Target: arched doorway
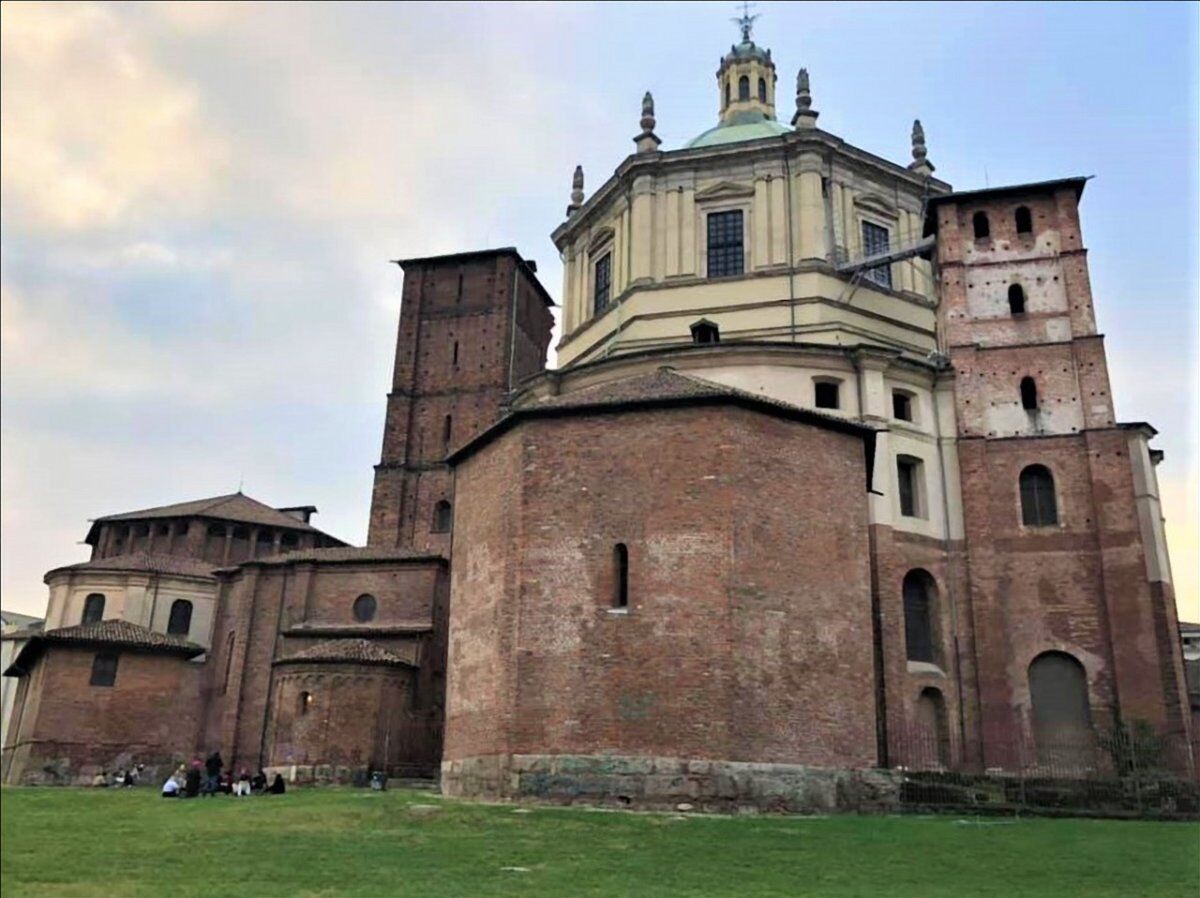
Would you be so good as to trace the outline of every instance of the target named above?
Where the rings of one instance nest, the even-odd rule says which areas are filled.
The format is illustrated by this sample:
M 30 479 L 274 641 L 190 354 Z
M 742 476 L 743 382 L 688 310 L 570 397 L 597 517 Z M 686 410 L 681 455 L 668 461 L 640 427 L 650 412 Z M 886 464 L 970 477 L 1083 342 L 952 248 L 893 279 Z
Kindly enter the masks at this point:
M 1077 767 L 1090 764 L 1094 757 L 1095 740 L 1092 728 L 1086 671 L 1078 660 L 1065 652 L 1051 651 L 1039 655 L 1031 662 L 1028 673 L 1033 727 L 1038 763 L 1042 765 Z

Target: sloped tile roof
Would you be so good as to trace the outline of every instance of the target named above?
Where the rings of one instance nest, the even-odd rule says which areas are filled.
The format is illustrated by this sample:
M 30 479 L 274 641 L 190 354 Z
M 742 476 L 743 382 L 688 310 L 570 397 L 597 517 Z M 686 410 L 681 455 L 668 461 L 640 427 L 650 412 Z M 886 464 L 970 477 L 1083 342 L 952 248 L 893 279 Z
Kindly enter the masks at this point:
M 256 524 L 314 532 L 322 532 L 311 525 L 239 492 L 226 495 L 178 503 L 100 517 L 96 519 L 96 523 L 129 520 L 138 520 L 171 517 L 203 516 L 240 523 Z
M 276 565 L 300 562 L 324 562 L 335 563 L 404 561 L 413 560 L 445 561 L 445 557 L 435 552 L 385 547 L 361 547 L 345 546 L 338 547 L 301 549 L 250 560 L 242 564 Z
M 204 653 L 205 649 L 181 636 L 162 634 L 121 619 L 111 619 L 98 622 L 34 632 L 4 675 L 18 676 L 26 672 L 47 647 L 54 645 L 106 646 L 147 653 L 174 655 L 190 659 Z
M 379 666 L 415 666 L 409 660 L 394 652 L 369 640 L 368 639 L 339 639 L 320 642 L 291 656 L 276 660 L 275 664 L 302 663 L 348 663 Z
M 82 562 L 53 569 L 45 576 L 64 571 L 103 571 L 142 572 L 213 579 L 213 571 L 218 566 L 201 559 L 179 556 L 136 552 Z

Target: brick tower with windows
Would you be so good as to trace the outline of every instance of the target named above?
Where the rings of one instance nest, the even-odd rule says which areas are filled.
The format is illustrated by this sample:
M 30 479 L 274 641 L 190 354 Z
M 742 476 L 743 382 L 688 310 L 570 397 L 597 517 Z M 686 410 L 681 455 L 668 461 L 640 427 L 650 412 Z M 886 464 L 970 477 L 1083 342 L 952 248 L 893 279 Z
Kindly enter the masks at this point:
M 1035 751 L 1022 734 L 1032 734 L 1039 754 L 1086 732 L 1145 720 L 1160 731 L 1185 732 L 1186 699 L 1177 651 L 1177 625 L 1154 466 L 1162 455 L 1148 448 L 1152 427 L 1115 421 L 1102 336 L 1097 331 L 1078 209 L 1086 178 L 1070 179 L 948 195 L 930 201 L 937 232 L 941 329 L 955 377 L 957 431 L 970 588 L 966 610 L 971 620 L 960 632 L 973 643 L 978 721 L 985 766 L 1011 764 L 1014 753 Z
M 553 323 L 553 301 L 537 279 L 536 268 L 512 247 L 397 262 L 405 275 L 392 386 L 388 398 L 381 461 L 376 467 L 368 540 L 371 546 L 407 548 L 449 554 L 453 512 L 453 480 L 444 460 L 447 453 L 495 422 L 502 412 L 509 392 L 524 378 L 543 371 Z

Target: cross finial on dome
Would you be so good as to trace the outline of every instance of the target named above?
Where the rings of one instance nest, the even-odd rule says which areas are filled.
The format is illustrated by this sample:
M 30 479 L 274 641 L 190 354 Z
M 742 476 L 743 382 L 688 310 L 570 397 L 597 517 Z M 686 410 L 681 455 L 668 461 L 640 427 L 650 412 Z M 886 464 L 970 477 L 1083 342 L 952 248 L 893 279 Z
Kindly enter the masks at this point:
M 754 4 L 743 0 L 742 7 L 742 16 L 730 20 L 740 27 L 742 34 L 742 41 L 748 43 L 751 41 L 751 33 L 754 21 L 759 17 L 759 14 L 751 15 L 749 11 Z

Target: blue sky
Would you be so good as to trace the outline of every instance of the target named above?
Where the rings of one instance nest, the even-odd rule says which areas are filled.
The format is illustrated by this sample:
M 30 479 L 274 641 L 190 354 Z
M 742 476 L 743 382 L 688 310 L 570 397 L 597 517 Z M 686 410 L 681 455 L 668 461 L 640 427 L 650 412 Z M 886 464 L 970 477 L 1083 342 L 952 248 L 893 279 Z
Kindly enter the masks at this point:
M 364 539 L 373 463 L 377 461 L 401 287 L 390 259 L 509 244 L 535 260 L 552 295 L 560 295 L 560 267 L 547 235 L 561 220 L 576 162 L 594 189 L 632 149 L 643 91 L 653 90 L 663 147 L 673 149 L 716 122 L 716 63 L 736 36 L 733 4 L 35 4 L 0 6 L 0 259 L 2 367 L 0 597 L 11 610 L 37 612 L 45 605 L 44 570 L 84 558 L 88 517 L 244 488 L 270 504 L 318 504 L 317 524 L 350 541 Z M 1089 173 L 1082 211 L 1100 327 L 1105 332 L 1119 418 L 1156 424 L 1167 457 L 1160 469 L 1182 617 L 1200 618 L 1197 397 L 1197 71 L 1196 4 L 761 3 L 755 38 L 773 51 L 785 98 L 799 65 L 809 68 L 820 127 L 881 156 L 907 162 L 911 120 L 921 117 L 937 173 L 961 190 Z

